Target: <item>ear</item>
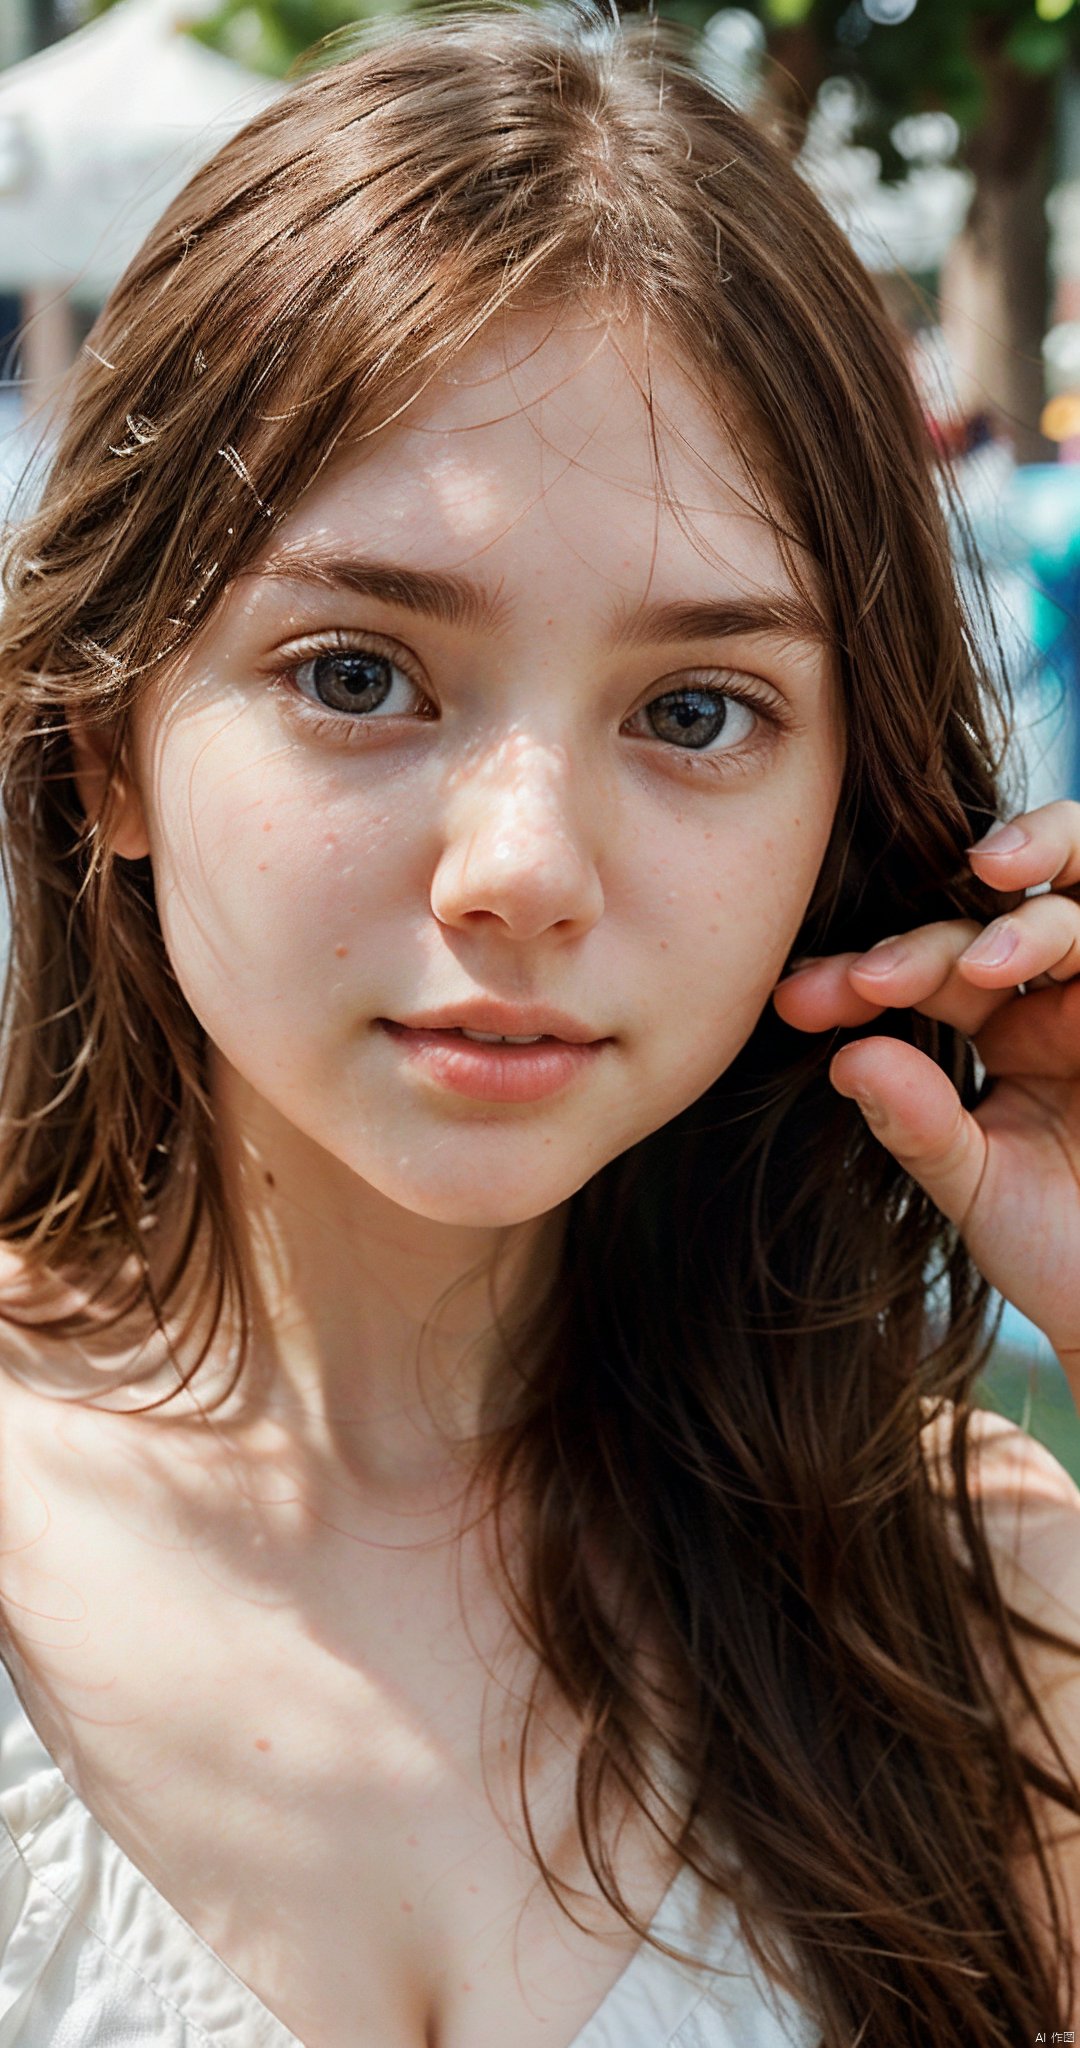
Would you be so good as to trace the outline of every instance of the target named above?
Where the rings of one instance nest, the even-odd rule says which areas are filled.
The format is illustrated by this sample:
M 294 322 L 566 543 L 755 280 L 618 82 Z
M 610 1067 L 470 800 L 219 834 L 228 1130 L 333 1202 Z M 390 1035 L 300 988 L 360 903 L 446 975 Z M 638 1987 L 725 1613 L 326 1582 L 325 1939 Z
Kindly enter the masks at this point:
M 69 713 L 67 720 L 73 751 L 76 788 L 87 819 L 94 824 L 107 819 L 110 849 L 120 858 L 134 860 L 146 857 L 151 851 L 141 799 L 124 765 L 115 758 L 115 741 L 113 731 L 87 725 L 75 714 Z

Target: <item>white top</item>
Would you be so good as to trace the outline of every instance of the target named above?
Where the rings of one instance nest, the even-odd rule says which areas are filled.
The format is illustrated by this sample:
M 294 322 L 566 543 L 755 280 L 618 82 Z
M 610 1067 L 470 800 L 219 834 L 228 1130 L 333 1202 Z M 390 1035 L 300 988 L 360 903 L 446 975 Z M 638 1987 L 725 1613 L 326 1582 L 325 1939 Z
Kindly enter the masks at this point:
M 0 2048 L 218 2048 L 304 2048 L 226 1965 L 116 1845 L 69 1786 L 35 1731 L 4 1667 L 0 1664 Z M 732 1974 L 705 1978 L 646 1947 L 639 1950 L 571 2048 L 818 2048 L 820 2030 L 785 1996 L 760 1977 L 740 1936 L 732 1909 L 723 1906 L 713 1919 L 707 1946 L 709 1960 Z M 675 1881 L 654 1922 L 654 1930 L 684 1939 L 693 1926 L 697 1881 L 688 1869 Z

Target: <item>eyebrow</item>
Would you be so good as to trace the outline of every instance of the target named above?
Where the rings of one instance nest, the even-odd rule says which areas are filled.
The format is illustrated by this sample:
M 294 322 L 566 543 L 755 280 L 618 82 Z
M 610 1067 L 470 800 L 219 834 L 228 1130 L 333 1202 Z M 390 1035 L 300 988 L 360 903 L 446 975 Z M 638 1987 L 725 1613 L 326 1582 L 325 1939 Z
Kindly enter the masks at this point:
M 505 622 L 511 607 L 499 589 L 460 572 L 423 570 L 378 559 L 328 553 L 297 545 L 280 549 L 241 575 L 282 579 L 328 590 L 345 590 L 417 612 L 451 626 L 493 629 Z M 831 637 L 825 621 L 809 601 L 794 592 L 761 590 L 746 597 L 673 601 L 618 610 L 609 621 L 612 638 L 622 648 L 666 641 L 772 634 L 821 642 Z
M 380 560 L 322 553 L 300 546 L 281 549 L 245 573 L 258 577 L 278 578 L 326 589 L 344 589 L 429 616 L 450 626 L 495 627 L 507 609 L 498 591 L 458 572 L 420 570 Z
M 615 622 L 615 641 L 622 646 L 636 646 L 658 641 L 733 637 L 741 635 L 782 634 L 788 637 L 826 642 L 831 636 L 824 620 L 808 601 L 793 592 L 760 591 L 746 598 L 725 598 L 713 601 L 678 601 L 641 607 Z

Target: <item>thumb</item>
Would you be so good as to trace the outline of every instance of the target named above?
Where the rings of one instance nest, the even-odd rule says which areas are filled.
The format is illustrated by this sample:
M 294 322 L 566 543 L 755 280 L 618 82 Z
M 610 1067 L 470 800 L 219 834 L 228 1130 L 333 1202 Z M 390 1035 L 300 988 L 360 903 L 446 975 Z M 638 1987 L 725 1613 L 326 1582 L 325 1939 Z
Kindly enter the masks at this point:
M 932 1060 L 908 1044 L 877 1036 L 845 1046 L 831 1062 L 830 1077 L 839 1094 L 857 1101 L 873 1133 L 954 1225 L 962 1226 L 974 1201 L 986 1166 L 987 1140 L 982 1128 L 964 1107 L 950 1080 Z

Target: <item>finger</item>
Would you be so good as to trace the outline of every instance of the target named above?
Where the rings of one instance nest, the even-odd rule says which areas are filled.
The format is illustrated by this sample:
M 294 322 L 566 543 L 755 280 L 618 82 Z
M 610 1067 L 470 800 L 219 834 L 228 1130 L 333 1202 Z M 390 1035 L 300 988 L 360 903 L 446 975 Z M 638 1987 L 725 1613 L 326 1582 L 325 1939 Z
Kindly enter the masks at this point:
M 954 920 L 926 926 L 899 938 L 881 943 L 851 963 L 848 976 L 861 994 L 881 996 L 891 1006 L 913 1007 L 973 1036 L 1019 985 L 1044 977 L 1057 982 L 1080 972 L 1080 906 L 1070 898 L 1046 893 L 1022 901 L 1014 910 L 982 929 L 966 920 Z
M 985 985 L 1033 981 L 1043 975 L 1055 982 L 1063 982 L 1080 972 L 1080 904 L 1068 896 L 1048 892 L 1031 897 L 984 928 L 977 938 L 960 956 L 957 965 L 964 975 Z
M 777 985 L 773 992 L 774 1007 L 783 1020 L 794 1028 L 809 1032 L 822 1032 L 833 1028 L 858 1026 L 872 1021 L 882 1014 L 885 1004 L 869 1002 L 853 988 L 848 977 L 848 968 L 855 955 L 848 952 L 806 962 Z
M 970 975 L 960 970 L 959 963 L 968 948 L 979 941 L 983 929 L 972 920 L 952 920 L 931 924 L 879 944 L 849 961 L 848 978 L 854 990 L 868 1002 L 875 998 L 883 1008 L 917 1008 L 920 1012 L 973 1036 L 994 1011 L 1013 996 L 1017 979 L 998 972 Z
M 1080 886 L 1080 803 L 1067 798 L 1044 805 L 1011 821 L 993 826 L 967 853 L 974 871 L 993 888 L 1011 891 L 1049 883 L 1055 891 Z
M 1036 1075 L 1049 1079 L 1074 1079 L 1080 1076 L 1080 980 L 1066 985 L 1035 990 L 999 1010 L 974 1037 L 975 1051 L 989 1076 Z
M 779 984 L 774 996 L 778 1013 L 796 1028 L 813 1031 L 864 1024 L 890 1008 L 914 1008 L 973 1037 L 1019 986 L 1042 976 L 1061 981 L 1080 971 L 1080 903 L 1051 892 L 1028 898 L 985 928 L 970 920 L 944 920 L 880 942 L 864 954 L 836 954 L 808 964 Z
M 830 1076 L 839 1093 L 857 1100 L 873 1133 L 951 1221 L 962 1226 L 976 1196 L 985 1166 L 987 1139 L 977 1122 L 964 1108 L 950 1080 L 936 1064 L 913 1047 L 892 1039 L 873 1037 L 842 1048 L 831 1061 Z

